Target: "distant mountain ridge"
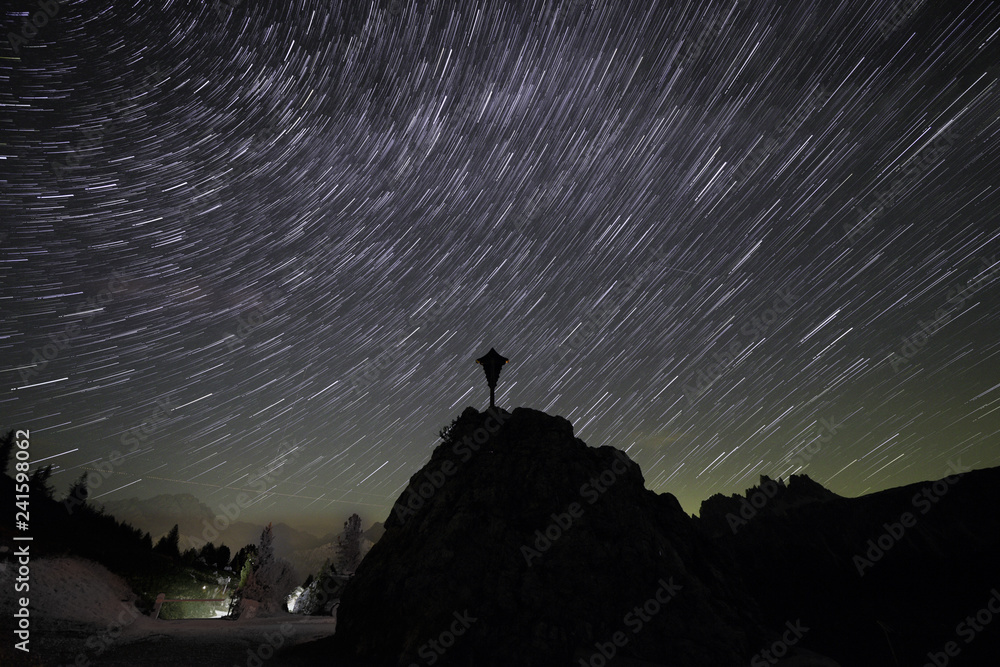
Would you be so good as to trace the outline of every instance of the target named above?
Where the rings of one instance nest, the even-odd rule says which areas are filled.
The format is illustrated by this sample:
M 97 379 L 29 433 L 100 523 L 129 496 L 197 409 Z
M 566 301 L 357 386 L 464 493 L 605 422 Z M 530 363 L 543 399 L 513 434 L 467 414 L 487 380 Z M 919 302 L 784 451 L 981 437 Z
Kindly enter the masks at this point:
M 214 530 L 217 513 L 190 493 L 177 494 L 163 494 L 142 500 L 135 498 L 104 502 L 104 510 L 117 518 L 149 532 L 155 540 L 166 533 L 177 523 L 182 536 L 193 538 L 199 543 L 203 540 L 203 535 L 211 536 L 211 531 L 206 530 L 206 524 Z M 258 542 L 263 527 L 257 523 L 242 521 L 238 519 L 219 532 L 219 537 L 207 541 L 228 544 L 234 551 L 246 544 Z M 314 548 L 323 544 L 322 538 L 307 532 L 298 530 L 283 523 L 274 524 L 275 542 L 278 548 L 292 551 Z

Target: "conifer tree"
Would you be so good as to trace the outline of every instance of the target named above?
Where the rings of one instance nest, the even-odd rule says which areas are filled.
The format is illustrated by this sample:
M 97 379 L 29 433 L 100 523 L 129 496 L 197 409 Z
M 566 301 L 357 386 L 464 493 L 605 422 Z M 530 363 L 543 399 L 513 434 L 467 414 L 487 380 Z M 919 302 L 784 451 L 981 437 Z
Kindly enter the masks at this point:
M 160 538 L 153 550 L 158 553 L 162 554 L 176 560 L 180 558 L 179 543 L 179 525 L 175 524 L 168 534 Z
M 14 443 L 14 430 L 10 430 L 0 438 L 0 473 L 6 473 L 13 453 Z
M 72 513 L 75 508 L 83 509 L 87 508 L 86 503 L 89 493 L 87 486 L 87 474 L 85 471 L 70 487 L 68 491 L 67 496 L 63 503 L 68 513 Z
M 338 539 L 338 563 L 341 571 L 347 574 L 353 574 L 356 570 L 361 561 L 361 542 L 363 535 L 361 528 L 361 519 L 358 514 L 354 514 L 344 523 L 344 533 Z
M 242 599 L 258 601 L 261 611 L 274 612 L 282 608 L 289 592 L 293 590 L 296 578 L 292 566 L 288 561 L 276 557 L 274 553 L 272 527 L 270 523 L 263 531 L 257 550 L 257 557 L 246 578 L 246 582 L 241 588 Z
M 51 499 L 53 495 L 54 490 L 49 482 L 52 474 L 52 464 L 35 470 L 31 475 L 29 479 L 29 488 L 31 493 L 47 498 Z

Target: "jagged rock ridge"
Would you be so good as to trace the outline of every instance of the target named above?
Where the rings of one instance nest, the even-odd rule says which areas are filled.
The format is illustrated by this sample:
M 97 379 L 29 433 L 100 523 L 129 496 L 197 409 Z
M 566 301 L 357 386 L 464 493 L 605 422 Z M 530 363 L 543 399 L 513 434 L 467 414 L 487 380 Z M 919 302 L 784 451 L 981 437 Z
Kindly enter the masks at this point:
M 762 513 L 774 516 L 785 516 L 790 510 L 812 504 L 842 498 L 805 475 L 791 475 L 787 484 L 780 478 L 776 481 L 762 474 L 760 484 L 746 490 L 744 495 L 734 494 L 728 497 L 722 494 L 716 494 L 703 501 L 699 513 L 699 523 L 701 528 L 714 536 L 730 532 L 734 534 Z

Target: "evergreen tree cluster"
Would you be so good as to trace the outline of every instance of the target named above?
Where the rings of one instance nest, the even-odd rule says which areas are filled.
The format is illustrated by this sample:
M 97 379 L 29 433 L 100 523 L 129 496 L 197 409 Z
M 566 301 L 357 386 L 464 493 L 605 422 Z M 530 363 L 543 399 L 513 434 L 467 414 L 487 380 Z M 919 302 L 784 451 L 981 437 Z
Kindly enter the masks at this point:
M 345 578 L 339 575 L 333 563 L 328 558 L 315 578 L 311 573 L 303 584 L 293 607 L 290 611 L 297 614 L 330 616 L 338 603 L 341 591 L 344 585 Z
M 272 524 L 268 524 L 263 531 L 254 557 L 247 558 L 241 571 L 240 584 L 233 596 L 231 611 L 243 612 L 245 608 L 244 600 L 257 601 L 260 612 L 271 613 L 283 610 L 289 594 L 295 586 L 295 576 L 293 567 L 287 560 L 276 557 L 274 553 Z
M 206 543 L 200 550 L 190 549 L 182 554 L 179 550 L 180 537 L 178 524 L 154 544 L 150 534 L 121 521 L 88 503 L 86 473 L 70 485 L 65 498 L 57 499 L 51 481 L 53 471 L 50 465 L 33 470 L 27 481 L 33 541 L 32 555 L 38 557 L 76 556 L 97 562 L 125 578 L 140 596 L 145 606 L 151 606 L 154 597 L 179 576 L 190 579 L 181 569 L 185 566 L 216 574 L 232 564 L 234 571 L 239 571 L 247 557 L 247 546 L 240 550 L 232 560 L 229 546 Z M 0 492 L 0 497 L 13 498 L 17 492 L 24 492 L 8 471 L 13 453 L 14 433 L 12 429 L 0 437 Z M 14 534 L 13 513 L 4 513 L 0 519 L 0 533 Z
M 261 612 L 272 613 L 284 609 L 289 594 L 295 587 L 296 575 L 291 564 L 274 553 L 272 525 L 264 528 L 258 545 L 246 545 L 233 554 L 228 546 L 209 543 L 180 552 L 181 537 L 178 523 L 154 544 L 150 534 L 118 520 L 89 504 L 86 472 L 71 484 L 64 499 L 57 500 L 51 482 L 53 470 L 51 465 L 33 471 L 28 480 L 34 542 L 33 553 L 43 557 L 70 555 L 90 559 L 127 579 L 149 608 L 154 598 L 179 577 L 187 578 L 185 567 L 217 573 L 228 568 L 239 575 L 230 602 L 230 616 L 239 616 L 243 600 L 255 600 Z M 330 614 L 345 580 L 328 560 L 317 576 L 308 579 L 295 608 L 299 613 Z M 345 523 L 344 533 L 338 540 L 337 561 L 341 572 L 352 573 L 361 561 L 361 518 L 355 513 Z M 0 437 L 0 497 L 14 497 L 16 490 L 15 481 L 7 472 L 13 453 L 14 433 L 13 429 Z M 11 514 L 0 520 L 0 532 L 14 533 Z
M 347 574 L 354 574 L 362 559 L 362 541 L 363 535 L 361 517 L 355 513 L 350 516 L 344 525 L 344 532 L 338 539 L 338 564 L 343 572 Z
M 340 594 L 348 579 L 356 570 L 363 558 L 362 549 L 363 534 L 361 517 L 356 513 L 351 515 L 345 523 L 343 534 L 338 537 L 337 542 L 336 565 L 328 559 L 320 570 L 317 576 L 310 575 L 300 588 L 296 588 L 294 607 L 289 611 L 309 615 L 332 615 L 339 601 Z

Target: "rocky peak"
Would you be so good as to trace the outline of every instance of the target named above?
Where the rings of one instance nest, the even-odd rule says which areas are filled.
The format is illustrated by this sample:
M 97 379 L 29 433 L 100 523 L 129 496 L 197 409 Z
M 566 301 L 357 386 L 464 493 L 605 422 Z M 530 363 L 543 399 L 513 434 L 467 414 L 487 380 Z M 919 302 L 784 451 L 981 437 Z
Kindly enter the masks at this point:
M 574 436 L 572 424 L 564 418 L 529 409 L 479 411 L 468 407 L 442 434 L 444 438 L 395 503 L 381 540 L 375 545 L 342 595 L 335 646 L 342 658 L 389 664 L 421 663 L 495 665 L 569 665 L 587 661 L 604 647 L 620 656 L 690 665 L 734 665 L 750 647 L 745 629 L 753 626 L 753 605 L 736 581 L 724 577 L 725 557 L 697 531 L 674 497 L 645 490 L 640 468 L 622 451 L 606 446 L 593 448 Z

